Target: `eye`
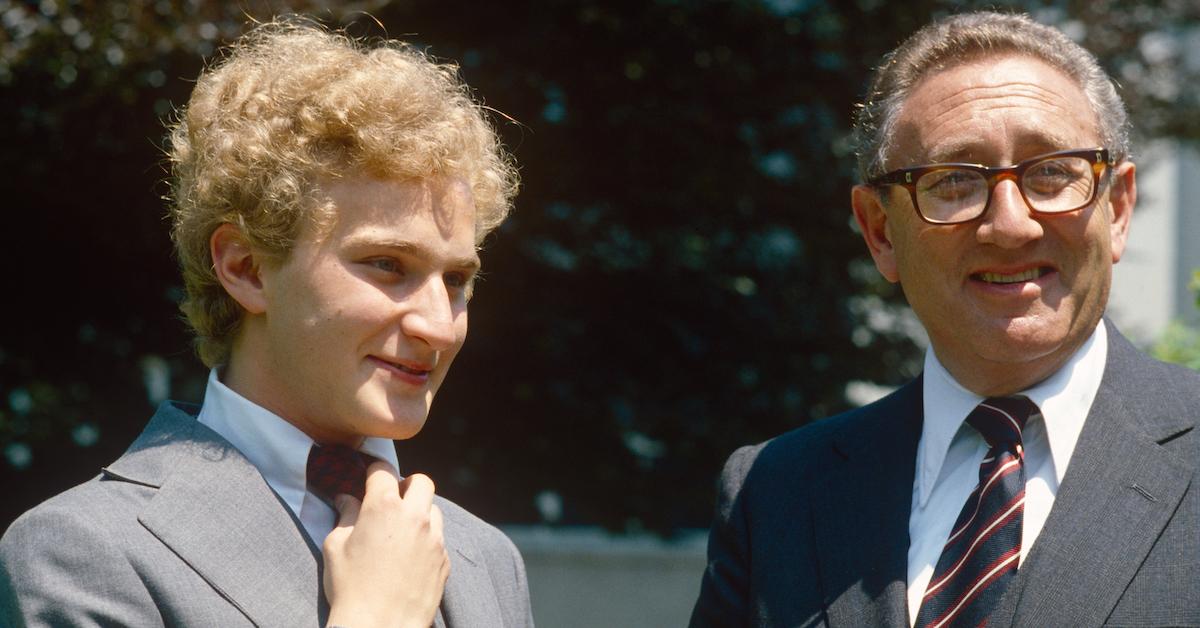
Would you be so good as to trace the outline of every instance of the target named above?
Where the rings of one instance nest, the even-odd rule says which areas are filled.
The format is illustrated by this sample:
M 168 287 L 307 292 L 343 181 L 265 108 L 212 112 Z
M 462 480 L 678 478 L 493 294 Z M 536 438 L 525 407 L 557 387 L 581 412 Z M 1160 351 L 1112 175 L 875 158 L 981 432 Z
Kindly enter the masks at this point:
M 466 286 L 468 281 L 466 277 L 461 273 L 454 272 L 456 273 L 447 273 L 444 277 L 445 283 L 448 287 L 457 288 L 462 288 Z
M 387 273 L 403 275 L 405 271 L 399 261 L 393 258 L 376 258 L 368 260 L 366 263 L 372 267 Z
M 452 272 L 444 274 L 444 279 L 445 285 L 449 288 L 469 294 L 474 282 L 475 273 L 465 272 Z
M 1055 162 L 1043 162 L 1036 165 L 1027 172 L 1031 176 L 1041 178 L 1058 178 L 1070 176 L 1072 175 L 1062 164 Z
M 469 301 L 473 295 L 475 281 L 477 276 L 475 272 L 471 271 L 456 271 L 443 274 L 443 280 L 446 287 L 451 296 L 462 298 L 465 301 Z
M 943 200 L 956 200 L 968 197 L 978 193 L 981 187 L 983 180 L 981 176 L 972 171 L 952 168 L 938 170 L 925 175 L 918 182 L 918 193 L 924 196 L 928 196 Z
M 1065 158 L 1048 160 L 1035 164 L 1026 171 L 1023 177 L 1023 184 L 1027 191 L 1043 194 L 1049 194 L 1056 193 L 1078 182 L 1088 179 L 1090 165 L 1084 160 L 1076 158 Z
M 954 170 L 944 172 L 937 176 L 932 187 L 951 188 L 967 184 L 971 179 L 969 174 L 962 171 Z

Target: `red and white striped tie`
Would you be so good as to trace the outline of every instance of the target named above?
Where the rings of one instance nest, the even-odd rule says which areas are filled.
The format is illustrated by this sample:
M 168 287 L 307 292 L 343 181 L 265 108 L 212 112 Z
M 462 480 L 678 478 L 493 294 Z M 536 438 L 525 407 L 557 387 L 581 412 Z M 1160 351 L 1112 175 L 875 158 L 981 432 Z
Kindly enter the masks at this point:
M 1028 418 L 1038 412 L 1038 407 L 1024 396 L 985 399 L 965 420 L 984 437 L 990 448 L 980 466 L 979 483 L 968 498 L 944 547 L 922 601 L 915 625 L 919 628 L 935 628 L 985 625 L 1017 572 L 1021 547 L 1025 483 L 1022 432 Z

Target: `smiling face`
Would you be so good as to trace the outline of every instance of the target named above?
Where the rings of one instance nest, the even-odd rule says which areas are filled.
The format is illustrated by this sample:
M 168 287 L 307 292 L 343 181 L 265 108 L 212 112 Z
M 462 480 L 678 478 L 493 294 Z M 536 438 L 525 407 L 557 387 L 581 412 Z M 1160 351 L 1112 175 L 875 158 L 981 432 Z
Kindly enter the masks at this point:
M 475 249 L 475 210 L 469 187 L 462 181 L 427 181 L 412 183 L 347 177 L 323 187 L 337 217 L 325 231 L 305 226 L 287 260 L 280 264 L 262 263 L 257 274 L 261 284 L 247 314 L 224 379 L 230 387 L 297 426 L 318 442 L 356 444 L 367 435 L 401 440 L 415 435 L 423 426 L 433 398 L 467 334 L 467 297 L 479 263 Z
M 1094 203 L 1080 210 L 1058 215 L 1033 215 L 1013 180 L 998 182 L 984 216 L 970 223 L 934 226 L 920 220 L 905 189 L 895 185 L 879 189 L 857 186 L 852 197 L 856 216 L 880 272 L 890 281 L 899 281 L 912 308 L 927 329 L 937 357 L 964 386 L 984 396 L 1017 392 L 1049 376 L 1073 354 L 1097 325 L 1107 302 L 1112 264 L 1120 260 L 1135 196 L 1133 163 L 1124 162 L 1115 166 L 1111 184 L 1102 188 Z M 914 88 L 897 118 L 887 169 L 946 162 L 964 162 L 1004 167 L 1052 151 L 1100 146 L 1096 118 L 1077 83 L 1042 61 L 1022 56 L 991 57 L 954 66 L 927 77 Z

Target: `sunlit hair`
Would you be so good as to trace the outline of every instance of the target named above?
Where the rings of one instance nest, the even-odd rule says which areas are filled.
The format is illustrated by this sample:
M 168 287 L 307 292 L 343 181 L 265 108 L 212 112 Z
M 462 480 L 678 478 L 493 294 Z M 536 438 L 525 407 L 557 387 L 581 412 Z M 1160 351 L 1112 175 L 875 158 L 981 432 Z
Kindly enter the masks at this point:
M 255 249 L 278 261 L 286 260 L 302 227 L 328 228 L 335 216 L 317 188 L 318 180 L 363 174 L 391 180 L 414 180 L 443 176 L 460 177 L 470 184 L 476 209 L 477 244 L 506 217 L 517 189 L 517 173 L 484 112 L 458 77 L 456 66 L 437 62 L 404 43 L 386 40 L 361 41 L 298 18 L 259 25 L 227 49 L 217 62 L 200 74 L 188 103 L 169 129 L 172 237 L 182 269 L 186 295 L 181 308 L 195 332 L 197 352 L 209 367 L 226 362 L 244 312 L 217 280 L 209 248 L 210 235 L 224 222 L 238 226 Z
M 981 58 L 1008 55 L 1026 55 L 1040 60 L 1064 73 L 1080 86 L 1097 118 L 1096 123 L 1103 142 L 1118 161 L 1129 156 L 1130 147 L 1128 115 L 1112 81 L 1093 55 L 1055 28 L 1037 23 L 1025 15 L 988 12 L 975 12 L 951 16 L 932 22 L 919 30 L 888 55 L 872 75 L 865 102 L 860 105 L 855 117 L 855 139 L 860 177 L 864 180 L 884 173 L 896 120 L 912 89 L 927 75 Z

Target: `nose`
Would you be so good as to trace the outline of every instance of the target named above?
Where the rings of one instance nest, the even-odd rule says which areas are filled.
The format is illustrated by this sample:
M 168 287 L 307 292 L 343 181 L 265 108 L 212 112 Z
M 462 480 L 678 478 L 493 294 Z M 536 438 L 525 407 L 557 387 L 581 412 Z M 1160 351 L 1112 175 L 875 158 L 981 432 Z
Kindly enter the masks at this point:
M 449 350 L 454 347 L 458 340 L 455 325 L 455 309 L 449 292 L 440 276 L 430 278 L 410 294 L 407 299 L 409 306 L 401 320 L 401 327 L 404 335 L 422 340 L 433 349 L 439 351 Z
M 1008 176 L 999 181 L 993 189 L 988 206 L 977 230 L 977 238 L 982 242 L 993 244 L 1005 248 L 1018 248 L 1041 237 L 1043 233 L 1043 226 L 1036 218 L 1021 194 L 1014 177 Z

